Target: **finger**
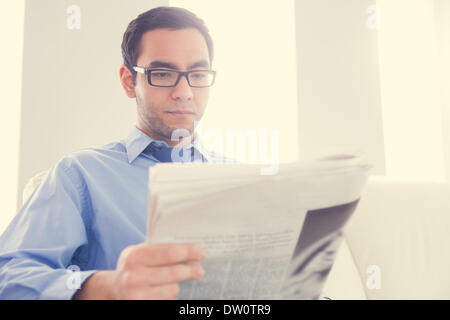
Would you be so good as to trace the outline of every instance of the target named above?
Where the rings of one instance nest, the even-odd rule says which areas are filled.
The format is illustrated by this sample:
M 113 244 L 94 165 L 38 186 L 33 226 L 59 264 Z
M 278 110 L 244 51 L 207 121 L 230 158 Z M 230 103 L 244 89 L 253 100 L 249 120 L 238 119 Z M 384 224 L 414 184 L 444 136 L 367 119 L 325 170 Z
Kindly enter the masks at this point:
M 198 246 L 190 244 L 153 244 L 143 243 L 138 245 L 127 248 L 128 251 L 125 258 L 126 267 L 131 268 L 138 266 L 159 266 L 176 264 L 186 262 L 194 262 L 203 260 L 205 257 L 205 250 Z
M 126 294 L 122 299 L 133 300 L 171 300 L 175 299 L 178 294 L 179 294 L 180 288 L 178 284 L 169 284 L 165 285 L 152 287 L 142 287 L 134 288 L 133 290 L 129 290 Z
M 123 277 L 123 285 L 127 288 L 132 288 L 142 286 L 155 286 L 181 282 L 187 280 L 194 280 L 202 278 L 204 276 L 205 272 L 202 266 L 198 264 L 178 264 L 176 265 L 136 269 L 126 272 Z

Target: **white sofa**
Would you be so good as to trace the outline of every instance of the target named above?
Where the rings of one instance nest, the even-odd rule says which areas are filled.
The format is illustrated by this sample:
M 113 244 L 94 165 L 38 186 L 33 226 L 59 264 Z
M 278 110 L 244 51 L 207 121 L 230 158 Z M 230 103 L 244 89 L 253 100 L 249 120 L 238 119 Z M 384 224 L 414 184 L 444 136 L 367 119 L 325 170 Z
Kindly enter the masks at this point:
M 423 181 L 401 181 L 378 177 L 370 177 L 359 204 L 345 231 L 345 240 L 339 251 L 338 256 L 323 291 L 334 299 L 450 299 L 450 186 L 445 184 Z
M 424 181 L 398 181 L 380 177 L 371 177 L 368 182 L 355 212 L 345 230 L 345 239 L 323 290 L 331 299 L 450 299 L 450 185 Z M 23 193 L 23 201 L 25 201 L 47 173 L 42 172 L 31 179 Z

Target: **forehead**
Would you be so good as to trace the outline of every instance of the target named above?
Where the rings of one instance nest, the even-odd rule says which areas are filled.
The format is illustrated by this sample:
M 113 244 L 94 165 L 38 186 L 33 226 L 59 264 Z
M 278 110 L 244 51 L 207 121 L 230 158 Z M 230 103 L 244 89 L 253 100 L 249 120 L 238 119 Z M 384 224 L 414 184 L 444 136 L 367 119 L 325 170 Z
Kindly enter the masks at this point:
M 148 31 L 141 38 L 139 50 L 140 53 L 137 62 L 138 66 L 144 66 L 149 64 L 153 61 L 163 61 L 171 63 L 182 69 L 198 61 L 203 60 L 210 62 L 207 44 L 203 36 L 198 30 L 189 28 L 189 29 L 174 30 L 168 29 L 159 29 Z

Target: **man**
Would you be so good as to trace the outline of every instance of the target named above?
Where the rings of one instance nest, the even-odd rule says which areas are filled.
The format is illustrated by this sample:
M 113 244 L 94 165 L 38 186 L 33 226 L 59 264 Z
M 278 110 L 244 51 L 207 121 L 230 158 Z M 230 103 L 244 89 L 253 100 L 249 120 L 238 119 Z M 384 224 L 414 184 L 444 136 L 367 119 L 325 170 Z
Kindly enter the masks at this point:
M 211 69 L 213 57 L 213 44 L 207 29 L 201 20 L 187 10 L 170 7 L 159 7 L 143 13 L 130 23 L 123 37 L 122 50 L 124 63 L 120 69 L 120 80 L 127 96 L 137 101 L 137 124 L 126 139 L 98 148 L 89 148 L 69 155 L 58 162 L 20 210 L 0 239 L 0 299 L 173 299 L 178 295 L 180 281 L 202 278 L 204 271 L 199 263 L 205 258 L 205 249 L 189 244 L 145 244 L 147 209 L 148 168 L 158 162 L 177 161 L 211 161 L 220 160 L 204 151 L 194 133 L 195 123 L 201 119 L 207 105 L 210 87 L 214 82 L 215 73 Z M 78 286 L 73 276 L 79 276 Z M 69 270 L 79 270 L 75 275 Z

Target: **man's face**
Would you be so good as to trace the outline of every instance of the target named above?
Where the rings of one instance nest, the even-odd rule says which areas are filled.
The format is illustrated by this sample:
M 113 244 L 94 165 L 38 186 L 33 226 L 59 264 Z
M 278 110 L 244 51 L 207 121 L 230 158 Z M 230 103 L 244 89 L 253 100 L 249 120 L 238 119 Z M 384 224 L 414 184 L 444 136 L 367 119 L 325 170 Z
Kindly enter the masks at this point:
M 137 72 L 134 94 L 137 102 L 138 120 L 138 127 L 154 139 L 170 140 L 172 133 L 175 129 L 187 129 L 191 134 L 194 129 L 194 122 L 201 119 L 205 110 L 209 96 L 209 88 L 194 88 L 190 87 L 185 77 L 182 77 L 176 87 L 155 87 L 148 84 L 146 75 Z M 140 55 L 135 65 L 146 68 L 165 68 L 179 71 L 200 70 L 210 69 L 210 64 L 208 48 L 205 40 L 201 33 L 195 29 L 172 30 L 166 29 L 156 29 L 143 34 L 140 43 Z M 133 97 L 133 87 L 127 93 L 129 97 Z M 121 77 L 123 80 L 123 73 L 121 69 Z

